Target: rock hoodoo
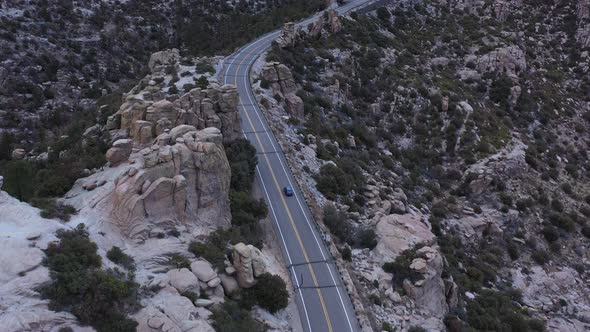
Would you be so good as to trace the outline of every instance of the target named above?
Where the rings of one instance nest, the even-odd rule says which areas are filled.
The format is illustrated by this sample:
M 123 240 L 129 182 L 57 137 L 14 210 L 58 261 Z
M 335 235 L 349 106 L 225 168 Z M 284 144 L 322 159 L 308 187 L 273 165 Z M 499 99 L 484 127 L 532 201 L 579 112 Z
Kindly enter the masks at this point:
M 297 89 L 293 76 L 289 68 L 282 64 L 271 62 L 272 63 L 267 63 L 262 73 L 263 79 L 270 83 L 274 94 L 280 96 L 285 103 L 287 112 L 291 115 L 301 119 L 304 117 L 304 108 L 303 101 L 300 97 L 296 95 Z

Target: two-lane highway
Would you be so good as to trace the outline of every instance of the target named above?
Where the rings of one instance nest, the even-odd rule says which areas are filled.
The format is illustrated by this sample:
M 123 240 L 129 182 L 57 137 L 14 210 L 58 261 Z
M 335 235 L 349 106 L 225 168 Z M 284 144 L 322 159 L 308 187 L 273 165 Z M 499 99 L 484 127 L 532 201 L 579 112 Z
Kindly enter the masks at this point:
M 257 174 L 270 209 L 271 215 L 293 283 L 296 287 L 296 299 L 300 313 L 302 324 L 304 331 L 355 332 L 360 330 L 351 302 L 330 254 L 316 229 L 307 206 L 277 142 L 257 104 L 252 92 L 250 78 L 250 69 L 255 60 L 270 47 L 272 42 L 280 36 L 280 31 L 274 31 L 250 43 L 229 57 L 226 61 L 223 73 L 223 83 L 236 85 L 240 96 L 239 108 L 245 137 L 256 147 L 258 154 Z M 356 7 L 369 1 L 367 0 L 355 0 L 335 9 L 340 13 L 347 12 Z M 318 18 L 321 13 L 297 24 L 304 27 Z M 294 189 L 294 195 L 288 198 L 283 192 L 285 185 Z

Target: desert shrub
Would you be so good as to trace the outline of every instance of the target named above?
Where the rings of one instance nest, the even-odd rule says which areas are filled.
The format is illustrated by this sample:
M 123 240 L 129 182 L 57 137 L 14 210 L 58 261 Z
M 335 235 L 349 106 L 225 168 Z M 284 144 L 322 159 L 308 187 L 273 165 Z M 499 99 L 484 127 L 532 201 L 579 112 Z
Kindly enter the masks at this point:
M 549 225 L 545 225 L 544 229 L 543 227 L 542 233 L 545 238 L 548 242 L 554 242 L 558 240 L 559 238 L 559 233 L 556 227 Z
M 256 279 L 256 283 L 253 287 L 242 290 L 242 305 L 247 308 L 250 308 L 254 305 L 258 305 L 272 313 L 274 313 L 285 308 L 288 304 L 288 300 L 289 296 L 285 281 L 279 276 L 268 273 L 264 273 Z
M 247 243 L 251 243 L 243 235 L 239 228 L 233 227 L 230 229 L 225 230 L 223 229 L 219 229 L 211 233 L 205 242 L 192 241 L 189 245 L 188 251 L 199 257 L 202 257 L 208 261 L 214 266 L 221 270 L 225 269 L 224 261 L 228 250 L 227 245 L 229 244 L 234 245 L 240 242 Z
M 332 205 L 327 205 L 324 209 L 324 213 L 323 222 L 333 235 L 337 237 L 341 241 L 349 243 L 352 239 L 351 238 L 352 230 L 349 222 L 347 217 L 345 213 L 338 210 Z
M 268 208 L 266 204 L 262 199 L 258 200 L 251 197 L 249 193 L 232 191 L 230 194 L 230 202 L 232 218 L 232 225 L 243 225 L 251 223 L 255 223 L 267 216 L 268 212 Z
M 569 232 L 575 230 L 575 224 L 571 217 L 569 215 L 562 213 L 556 213 L 554 212 L 549 214 L 549 219 L 552 224 L 556 226 Z
M 138 286 L 131 278 L 115 271 L 101 271 L 101 259 L 97 252 L 97 245 L 88 239 L 88 235 L 82 223 L 75 230 L 59 230 L 56 235 L 60 241 L 49 244 L 46 253 L 47 257 L 46 263 L 50 271 L 52 282 L 41 289 L 41 293 L 50 300 L 49 306 L 51 310 L 59 311 L 64 310 L 70 311 L 79 319 L 81 323 L 91 325 L 99 332 L 114 331 L 134 331 L 137 323 L 125 316 L 125 312 L 133 309 L 137 302 L 136 293 Z
M 67 222 L 71 219 L 71 215 L 77 213 L 76 209 L 73 206 L 65 204 L 61 202 L 57 202 L 53 199 L 45 198 L 31 198 L 31 205 L 40 209 L 41 209 L 40 213 L 41 217 L 49 219 L 57 218 L 63 221 Z
M 114 263 L 123 267 L 129 270 L 134 270 L 135 268 L 135 263 L 133 258 L 123 252 L 119 247 L 115 246 L 113 246 L 107 253 L 107 258 Z
M 253 332 L 264 332 L 265 330 L 264 325 L 253 319 L 248 311 L 242 308 L 235 302 L 227 299 L 224 303 L 212 309 L 213 315 L 212 314 L 213 326 L 217 332 L 240 332 L 244 331 Z
M 213 74 L 215 73 L 215 69 L 213 66 L 206 62 L 200 62 L 196 64 L 195 69 L 196 67 L 196 72 L 201 73 L 209 73 Z
M 344 260 L 348 261 L 352 261 L 352 254 L 351 250 L 349 246 L 344 246 L 341 251 L 342 257 Z
M 539 264 L 542 265 L 546 264 L 550 259 L 550 257 L 546 250 L 537 250 L 533 252 L 531 256 L 534 261 Z
M 316 188 L 329 199 L 335 199 L 337 195 L 346 195 L 352 188 L 351 184 L 346 175 L 341 169 L 336 166 L 332 164 L 326 164 L 320 168 L 320 172 L 315 176 L 317 183 Z
M 225 149 L 231 169 L 231 188 L 236 191 L 249 192 L 253 183 L 255 174 L 255 170 L 257 163 L 256 149 L 250 142 L 245 139 L 238 139 L 225 145 Z
M 501 291 L 483 289 L 475 299 L 468 301 L 466 308 L 466 320 L 470 327 L 476 330 L 483 331 L 536 331 L 531 328 L 531 324 L 537 324 L 537 322 L 532 323 L 533 319 L 524 313 L 517 304 L 521 299 L 520 293 L 512 289 Z
M 426 332 L 428 331 L 424 328 L 416 326 L 411 326 L 408 330 L 408 332 Z
M 168 265 L 175 269 L 188 268 L 190 268 L 190 261 L 184 256 L 180 254 L 174 254 L 169 257 L 168 261 Z
M 503 75 L 497 79 L 493 81 L 489 91 L 490 99 L 496 103 L 504 105 L 508 102 L 508 98 L 510 95 L 510 90 L 512 86 L 512 81 L 505 75 Z
M 358 241 L 358 246 L 361 248 L 366 248 L 373 249 L 377 244 L 376 235 L 373 229 L 363 229 L 359 231 L 358 231 L 355 237 Z
M 4 181 L 4 185 L 2 189 L 11 195 L 22 201 L 28 201 L 34 196 L 34 183 L 33 185 L 34 174 L 33 165 L 29 161 L 23 160 L 8 161 L 3 168 Z

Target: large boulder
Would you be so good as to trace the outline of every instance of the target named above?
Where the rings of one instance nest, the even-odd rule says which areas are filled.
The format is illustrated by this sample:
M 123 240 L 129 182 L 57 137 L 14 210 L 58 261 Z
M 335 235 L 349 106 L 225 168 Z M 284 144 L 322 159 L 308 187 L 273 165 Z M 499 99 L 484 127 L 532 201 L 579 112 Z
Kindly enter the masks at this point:
M 201 260 L 191 263 L 191 269 L 192 273 L 201 281 L 205 283 L 210 281 L 216 278 L 217 274 L 209 262 Z
M 239 290 L 239 285 L 236 279 L 233 277 L 226 274 L 220 274 L 219 276 L 221 283 L 222 286 L 225 292 L 228 296 L 230 296 Z
M 187 292 L 191 292 L 199 295 L 199 280 L 191 271 L 186 268 L 176 269 L 168 271 L 167 275 L 169 279 L 170 285 L 181 293 Z
M 106 160 L 110 162 L 112 166 L 113 165 L 117 165 L 123 162 L 128 160 L 132 152 L 133 146 L 133 141 L 130 139 L 119 139 L 114 142 L 111 148 L 107 151 L 106 156 Z

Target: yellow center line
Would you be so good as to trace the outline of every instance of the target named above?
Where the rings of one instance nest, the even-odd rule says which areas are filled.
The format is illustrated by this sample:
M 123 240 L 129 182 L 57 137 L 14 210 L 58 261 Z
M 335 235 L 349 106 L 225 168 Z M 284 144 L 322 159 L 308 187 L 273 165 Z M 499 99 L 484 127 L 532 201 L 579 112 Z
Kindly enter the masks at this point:
M 289 220 L 302 251 L 310 273 L 318 295 L 328 327 L 329 332 L 333 332 L 332 324 L 328 314 L 326 305 L 313 267 L 309 264 L 310 260 L 300 235 L 294 221 L 294 219 L 283 195 L 279 184 L 267 155 L 258 134 L 255 129 L 253 122 L 246 109 L 241 94 L 240 96 L 240 104 L 253 131 L 260 148 L 262 154 L 271 173 L 276 188 L 287 213 Z M 238 69 L 249 54 L 253 52 L 248 52 L 243 58 L 238 65 Z M 234 81 L 237 88 L 237 71 Z M 254 50 L 258 49 L 257 46 Z

